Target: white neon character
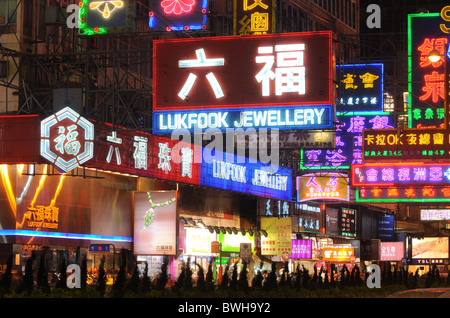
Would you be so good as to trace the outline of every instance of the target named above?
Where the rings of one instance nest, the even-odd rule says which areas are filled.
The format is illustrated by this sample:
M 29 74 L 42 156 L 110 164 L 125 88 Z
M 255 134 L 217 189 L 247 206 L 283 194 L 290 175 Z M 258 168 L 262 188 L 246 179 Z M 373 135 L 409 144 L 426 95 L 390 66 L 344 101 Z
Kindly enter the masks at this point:
M 265 63 L 265 64 L 259 73 L 255 77 L 258 82 L 262 84 L 262 96 L 270 96 L 270 81 L 275 79 L 275 94 L 279 96 L 285 93 L 297 92 L 300 96 L 306 93 L 305 76 L 304 55 L 305 45 L 301 43 L 297 44 L 275 45 L 276 59 L 276 64 L 275 73 L 272 69 L 275 62 L 275 55 L 273 55 L 274 47 L 270 46 L 258 47 L 258 55 L 255 59 L 255 62 L 260 64 Z
M 180 60 L 178 63 L 179 68 L 188 68 L 209 67 L 224 66 L 225 63 L 223 58 L 217 58 L 207 59 L 203 48 L 195 51 L 196 53 L 197 59 L 193 60 Z M 220 98 L 224 96 L 223 91 L 219 83 L 214 74 L 211 72 L 206 75 L 206 77 L 212 88 L 216 98 Z M 185 100 L 193 86 L 196 80 L 197 76 L 191 72 L 183 87 L 178 95 L 181 99 Z
M 147 168 L 147 145 L 148 139 L 144 137 L 135 136 L 133 145 L 135 148 L 135 150 L 133 154 L 133 157 L 135 161 L 135 168 L 138 169 L 142 169 L 146 170 Z
M 169 148 L 168 143 L 160 143 L 158 144 L 159 148 L 159 153 L 158 155 L 159 159 L 158 168 L 164 171 L 166 175 L 170 170 L 171 172 L 171 164 L 170 166 L 171 155 L 170 157 L 171 148 Z
M 76 125 L 72 125 L 67 128 L 68 132 L 66 136 L 65 133 L 66 128 L 63 126 L 58 127 L 59 136 L 52 141 L 56 141 L 55 149 L 62 154 L 66 153 L 67 154 L 74 155 L 78 154 L 81 147 L 80 142 L 76 140 L 77 136 L 78 136 L 78 132 L 76 131 L 77 127 Z
M 192 149 L 186 148 L 182 148 L 181 150 L 182 156 L 181 160 L 182 168 L 182 177 L 187 176 L 190 178 L 192 178 L 192 167 L 193 157 L 193 153 Z
M 106 159 L 108 163 L 110 163 L 112 158 L 113 152 L 115 152 L 117 164 L 120 165 L 121 165 L 121 159 L 119 149 L 118 147 L 113 147 L 115 146 L 110 145 L 107 157 Z M 112 131 L 112 135 L 106 137 L 107 141 L 108 141 L 115 144 L 122 144 L 122 140 L 121 138 L 117 138 L 117 133 L 116 131 Z

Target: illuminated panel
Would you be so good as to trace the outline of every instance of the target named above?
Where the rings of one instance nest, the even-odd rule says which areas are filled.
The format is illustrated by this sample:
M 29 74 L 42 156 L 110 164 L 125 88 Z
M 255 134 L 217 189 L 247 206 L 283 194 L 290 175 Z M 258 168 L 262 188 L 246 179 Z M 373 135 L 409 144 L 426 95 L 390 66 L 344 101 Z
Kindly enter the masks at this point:
M 333 105 L 333 73 L 331 31 L 315 32 L 257 35 L 249 37 L 229 36 L 154 40 L 153 111 L 160 111 L 239 108 L 284 106 Z M 224 61 L 207 67 L 203 67 L 207 61 Z M 216 80 L 210 81 L 207 77 L 211 72 Z M 220 89 L 224 94 L 215 94 Z M 185 61 L 196 61 L 196 63 L 190 63 Z
M 200 184 L 200 165 L 202 148 L 191 143 L 181 142 L 164 137 L 161 137 L 124 130 L 113 131 L 96 125 L 96 140 L 94 156 L 95 160 L 91 161 L 88 166 L 94 168 L 153 178 L 157 178 L 167 180 L 192 184 Z
M 380 253 L 380 260 L 383 261 L 400 261 L 404 258 L 405 254 L 404 242 L 381 242 Z
M 288 258 L 295 259 L 311 259 L 312 257 L 312 244 L 311 240 L 307 239 L 301 240 L 293 239 L 292 242 L 292 254 L 288 256 L 290 257 Z
M 222 152 L 216 150 L 214 151 L 204 151 L 201 166 L 201 177 L 200 184 L 206 186 L 267 197 L 290 201 L 292 198 L 292 169 L 281 167 L 275 165 L 265 164 L 258 161 Z
M 420 220 L 423 221 L 445 221 L 450 220 L 450 209 L 420 209 Z
M 341 207 L 340 212 L 340 218 L 339 222 L 340 226 L 340 231 L 342 236 L 355 237 L 356 237 L 356 228 L 357 214 L 357 210 L 344 207 Z
M 412 161 L 426 161 L 447 160 L 450 153 L 450 136 L 449 132 L 443 129 L 435 129 L 431 128 L 427 129 L 412 128 L 408 129 L 364 130 L 362 139 L 363 147 L 363 162 L 401 161 L 407 160 Z
M 362 163 L 362 135 L 363 129 L 386 129 L 393 128 L 395 124 L 395 116 L 389 113 L 383 112 L 362 112 L 355 115 L 338 115 L 336 119 L 337 123 L 336 128 L 336 145 L 335 149 L 302 149 L 301 153 L 300 170 L 337 169 L 349 169 L 351 164 L 355 164 Z
M 189 31 L 208 30 L 208 10 L 209 0 L 156 0 L 150 2 L 149 20 L 148 24 L 150 31 L 175 31 Z
M 233 5 L 233 35 L 244 35 L 267 34 L 275 32 L 275 0 L 261 0 L 257 1 L 239 0 L 234 0 Z
M 350 261 L 354 260 L 355 256 L 354 252 L 354 248 L 346 247 L 324 247 L 322 250 L 323 255 L 322 256 L 322 260 L 325 261 L 335 261 L 339 262 L 346 261 Z
M 450 186 L 423 186 L 383 187 L 370 187 L 367 186 L 356 189 L 356 202 L 450 202 Z
M 70 108 L 67 107 L 41 121 L 41 145 L 40 152 L 43 157 L 60 169 L 65 172 L 70 171 L 88 161 L 93 157 L 94 137 L 94 125 L 82 117 Z
M 176 241 L 177 205 L 178 199 L 176 191 L 153 191 L 151 192 L 136 192 L 134 195 L 134 249 L 135 254 L 168 255 L 176 255 Z
M 352 186 L 394 186 L 417 185 L 442 185 L 440 186 L 450 185 L 450 163 L 406 163 L 398 163 L 362 164 L 352 165 Z
M 412 241 L 412 253 L 411 264 L 416 265 L 448 265 L 449 249 L 449 237 L 425 237 L 421 239 L 413 238 Z
M 336 68 L 337 77 L 338 77 L 336 92 L 337 97 L 336 104 L 336 110 L 339 112 L 352 111 L 350 112 L 371 111 L 383 111 L 384 102 L 383 87 L 384 64 L 352 64 L 350 65 L 338 65 Z
M 122 33 L 131 32 L 135 32 L 135 5 L 136 1 L 132 0 L 112 1 L 83 0 L 79 1 L 80 11 L 80 23 L 79 34 L 86 36 Z
M 444 81 L 445 49 L 448 42 L 447 36 L 439 31 L 439 25 L 443 22 L 439 13 L 427 13 L 423 14 L 408 14 L 408 79 L 410 96 L 408 113 L 409 123 L 409 128 L 421 128 L 426 127 L 433 128 L 444 128 L 445 124 L 444 117 Z M 437 50 L 441 54 L 441 59 L 436 62 L 429 61 L 428 56 L 432 50 Z
M 153 112 L 153 133 L 158 134 L 168 134 L 176 130 L 182 130 L 191 132 L 208 129 L 219 129 L 223 131 L 227 129 L 236 129 L 240 128 L 245 129 L 252 128 L 256 129 L 265 128 L 276 128 L 280 130 L 311 129 L 321 129 L 332 128 L 334 115 L 333 105 L 323 105 L 319 106 L 292 106 L 264 108 L 253 108 L 246 110 L 229 109 L 192 111 L 193 110 L 179 111 L 157 111 Z
M 343 174 L 335 173 L 327 173 L 326 175 L 316 174 L 307 174 L 297 178 L 297 201 L 300 202 L 319 199 L 326 200 L 349 201 L 349 189 L 348 176 Z

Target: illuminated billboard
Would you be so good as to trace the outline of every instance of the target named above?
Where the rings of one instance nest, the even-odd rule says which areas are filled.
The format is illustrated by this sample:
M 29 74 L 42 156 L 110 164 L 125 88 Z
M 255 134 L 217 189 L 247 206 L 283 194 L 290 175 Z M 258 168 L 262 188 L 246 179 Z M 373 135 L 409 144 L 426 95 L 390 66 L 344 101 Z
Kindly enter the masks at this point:
M 276 128 L 280 130 L 311 129 L 326 129 L 332 127 L 334 116 L 334 110 L 333 105 L 322 105 L 318 106 L 279 106 L 271 108 L 258 107 L 245 110 L 239 109 L 201 110 L 154 111 L 152 115 L 153 127 L 153 134 L 169 134 L 175 131 L 191 132 L 193 133 L 208 129 L 218 129 L 225 131 L 228 129 L 265 129 Z
M 404 258 L 405 254 L 404 242 L 381 242 L 380 253 L 380 260 L 383 261 L 400 261 Z
M 434 264 L 439 265 L 447 265 L 449 261 L 449 237 L 426 237 L 422 239 L 412 238 L 412 257 L 411 264 L 416 265 L 421 265 L 423 264 L 430 265 Z
M 450 202 L 450 186 L 426 186 L 397 186 L 381 187 L 375 186 L 371 187 L 367 186 L 361 187 L 356 189 L 356 202 Z
M 390 163 L 368 164 L 357 164 L 352 166 L 352 176 L 351 180 L 352 186 L 390 186 L 413 185 L 450 185 L 450 163 L 406 163 Z
M 260 0 L 256 1 L 242 0 L 233 0 L 233 35 L 245 35 L 266 34 L 275 32 L 275 0 Z
M 109 34 L 123 33 L 135 31 L 135 9 L 136 1 L 132 0 L 106 1 L 88 0 L 79 1 L 80 11 L 80 21 L 79 34 L 87 36 Z
M 423 221 L 446 221 L 450 220 L 450 209 L 420 209 L 420 220 Z
M 150 31 L 191 31 L 206 30 L 208 27 L 208 10 L 209 0 L 185 0 L 181 1 L 177 0 L 155 0 L 150 2 L 149 20 L 148 24 Z
M 364 129 L 391 129 L 395 127 L 395 116 L 386 112 L 366 112 L 357 114 L 349 113 L 351 115 L 340 115 L 336 117 L 336 145 L 335 149 L 302 149 L 301 152 L 300 170 L 341 169 L 349 169 L 352 164 L 362 163 L 362 153 L 363 139 L 362 134 Z
M 177 249 L 176 241 L 177 215 L 177 202 L 178 200 L 176 191 L 154 191 L 150 192 L 136 192 L 134 200 L 134 253 L 141 255 L 176 255 Z
M 319 112 L 327 111 L 322 106 L 328 105 L 328 110 L 333 109 L 333 73 L 331 31 L 259 35 L 249 37 L 233 36 L 225 36 L 219 37 L 159 40 L 154 41 L 153 112 L 171 112 L 172 118 L 160 116 L 156 122 L 159 126 L 161 120 L 168 125 L 173 123 L 183 125 L 182 118 L 197 117 L 198 123 L 205 119 L 207 128 L 212 119 L 219 118 L 223 127 L 235 122 L 240 123 L 239 113 L 231 110 L 247 111 L 243 116 L 249 121 L 275 121 L 279 127 L 298 124 L 303 118 L 307 120 L 315 114 L 313 109 L 317 108 Z M 207 110 L 229 110 L 229 117 L 218 117 L 217 111 L 210 114 Z M 333 128 L 333 122 L 327 122 L 328 127 Z M 262 127 L 263 125 L 253 124 L 253 127 Z M 157 126 L 155 132 L 163 128 Z M 274 112 L 270 114 L 265 111 L 270 110 Z M 315 128 L 312 126 L 300 128 Z M 190 129 L 182 126 L 181 129 Z
M 448 36 L 442 33 L 440 29 L 440 25 L 443 21 L 439 13 L 408 14 L 408 65 L 409 103 L 408 116 L 410 128 L 422 128 L 426 127 L 445 128 L 444 113 L 445 90 L 444 87 L 444 71 L 445 65 L 446 47 L 448 43 Z M 432 62 L 427 58 L 432 50 L 437 50 L 440 54 L 441 58 L 436 62 Z
M 308 239 L 301 240 L 295 239 L 293 240 L 292 241 L 292 254 L 288 257 L 291 259 L 311 259 L 312 257 L 312 241 Z
M 381 130 L 377 129 L 372 130 L 366 129 L 363 132 L 363 137 L 362 141 L 363 145 L 363 162 L 372 162 L 416 160 L 421 161 L 430 161 L 447 160 L 450 149 L 450 133 L 443 129 L 435 128 L 412 128 L 410 129 L 385 129 Z
M 297 201 L 300 202 L 319 199 L 326 200 L 349 201 L 349 189 L 348 176 L 343 174 L 335 173 L 328 173 L 324 174 L 309 174 L 297 177 Z
M 327 246 L 322 249 L 322 260 L 325 261 L 343 262 L 347 262 L 354 261 L 355 259 L 354 248 L 349 247 L 331 246 Z
M 384 103 L 384 97 L 383 93 L 384 85 L 383 81 L 384 69 L 384 64 L 350 64 L 348 65 L 340 65 L 336 66 L 337 82 L 336 96 L 337 94 L 336 109 L 337 112 L 350 112 L 373 111 L 383 111 Z
M 290 217 L 279 218 L 277 217 L 261 217 L 260 222 L 261 228 L 266 230 L 268 236 L 261 236 L 261 255 L 276 255 L 281 256 L 285 252 L 291 255 L 292 251 L 292 241 L 291 237 L 292 233 L 292 221 Z
M 200 185 L 257 195 L 267 197 L 276 198 L 282 200 L 292 200 L 292 170 L 279 167 L 275 165 L 265 164 L 258 161 L 215 150 L 214 152 L 204 152 L 201 167 L 201 174 Z

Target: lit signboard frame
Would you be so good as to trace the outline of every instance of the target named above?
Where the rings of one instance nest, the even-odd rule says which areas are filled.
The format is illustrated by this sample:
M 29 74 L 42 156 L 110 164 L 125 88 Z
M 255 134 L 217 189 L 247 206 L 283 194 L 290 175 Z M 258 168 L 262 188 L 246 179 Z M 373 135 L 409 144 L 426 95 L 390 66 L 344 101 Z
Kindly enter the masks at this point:
M 363 130 L 363 140 L 362 152 L 364 162 L 403 161 L 438 161 L 447 160 L 450 150 L 450 132 L 446 130 L 438 128 L 406 128 L 404 129 L 367 129 Z
M 226 36 L 183 39 L 154 40 L 153 111 L 159 111 L 206 109 L 265 107 L 316 105 L 334 105 L 333 94 L 332 31 L 318 31 L 312 32 L 242 36 Z M 296 66 L 296 85 L 291 87 L 282 82 L 280 76 L 289 69 L 291 64 Z M 278 78 L 270 67 L 276 65 L 275 70 L 278 74 Z M 288 56 L 296 58 L 287 63 Z M 273 79 L 278 85 L 276 91 Z M 307 87 L 314 87 L 313 91 Z M 287 69 L 282 69 L 287 65 Z
M 297 182 L 297 202 L 301 202 L 313 200 L 326 200 L 349 201 L 350 186 L 349 184 L 348 175 L 339 173 L 327 173 L 324 175 L 314 173 L 312 174 L 308 174 L 297 177 L 296 184 Z
M 247 158 L 215 150 L 209 153 L 204 151 L 201 164 L 201 170 L 200 185 L 223 189 L 232 191 L 241 192 L 288 201 L 292 201 L 292 170 L 287 168 L 266 164 Z
M 337 65 L 336 70 L 338 77 L 336 93 L 337 94 L 336 109 L 337 112 L 356 112 L 377 111 L 382 112 L 384 107 L 384 64 L 378 63 L 372 63 L 370 64 L 359 64 Z
M 449 262 L 449 237 L 424 237 L 423 239 L 419 239 L 415 238 L 412 239 L 412 250 L 411 265 L 430 265 L 434 264 L 439 265 L 447 265 Z M 442 248 L 446 248 L 446 252 L 442 252 Z M 438 250 L 434 250 L 437 246 Z
M 370 123 L 370 129 L 386 129 L 393 128 L 395 124 L 395 116 L 387 112 L 361 112 L 356 114 L 348 114 L 346 115 L 338 113 L 336 120 L 338 123 L 336 129 L 336 149 L 323 150 L 321 149 L 301 149 L 300 170 L 311 170 L 350 169 L 351 164 L 362 163 L 362 131 L 367 128 Z
M 79 31 L 79 35 L 88 36 L 120 33 L 133 32 L 135 31 L 135 9 L 136 1 L 123 0 L 121 1 L 101 1 L 83 0 L 79 2 L 80 7 L 79 14 L 80 24 Z
M 149 15 L 149 20 L 148 24 L 150 31 L 165 31 L 169 32 L 186 31 L 193 31 L 208 30 L 209 0 L 199 0 L 187 3 L 175 1 L 151 1 L 151 5 Z
M 352 175 L 351 180 L 352 186 L 385 186 L 430 185 L 450 185 L 450 163 L 442 163 L 438 162 L 434 163 L 426 163 L 421 162 L 417 163 L 404 163 L 390 163 L 368 164 L 356 164 L 352 166 Z
M 246 110 L 237 109 L 203 110 L 156 111 L 153 112 L 153 134 L 169 134 L 173 132 L 180 131 L 193 133 L 197 132 L 201 132 L 207 129 L 218 129 L 222 131 L 229 129 L 270 129 L 275 128 L 281 130 L 314 129 L 328 129 L 333 128 L 334 114 L 334 105 L 323 105 L 315 106 L 303 105 L 301 106 L 280 106 L 268 108 L 261 107 L 257 107 Z
M 352 237 L 356 237 L 357 229 L 357 210 L 348 208 L 346 207 L 341 207 L 340 210 L 340 219 L 339 223 L 340 227 L 340 232 L 342 236 Z
M 267 34 L 275 32 L 275 9 L 276 5 L 275 0 L 262 0 L 251 3 L 247 0 L 233 0 L 233 35 L 246 35 Z
M 365 187 L 356 188 L 355 195 L 356 202 L 450 202 L 450 186 L 445 187 L 431 186 L 421 186 L 399 187 L 369 187 L 365 186 Z
M 439 41 L 447 42 L 447 36 L 441 33 L 439 25 L 442 21 L 439 13 L 422 13 L 418 14 L 408 14 L 408 89 L 409 93 L 408 124 L 409 128 L 422 128 L 426 127 L 433 128 L 445 128 L 444 104 L 445 98 L 440 92 L 435 92 L 433 88 L 444 84 L 444 74 L 445 52 L 440 48 Z M 437 49 L 442 52 L 443 59 L 436 63 L 431 63 L 428 59 L 429 50 Z M 432 36 L 436 34 L 441 36 Z
M 450 209 L 420 209 L 420 220 L 423 221 L 449 221 L 450 219 Z

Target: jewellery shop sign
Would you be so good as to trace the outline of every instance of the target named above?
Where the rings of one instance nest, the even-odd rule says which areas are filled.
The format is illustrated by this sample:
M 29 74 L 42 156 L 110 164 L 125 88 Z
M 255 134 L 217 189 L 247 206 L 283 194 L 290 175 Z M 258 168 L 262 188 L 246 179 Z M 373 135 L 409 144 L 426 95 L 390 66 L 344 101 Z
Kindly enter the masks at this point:
M 120 130 L 114 130 L 111 125 L 101 126 L 84 118 L 70 108 L 66 107 L 40 122 L 40 155 L 57 168 L 62 173 L 66 173 L 80 166 L 88 167 L 143 177 L 163 179 L 178 182 L 207 186 L 285 200 L 292 200 L 292 173 L 290 169 L 271 165 L 268 170 L 267 165 L 255 160 L 230 155 L 217 151 L 215 157 L 210 154 L 204 156 L 205 148 L 198 145 L 183 142 L 136 131 Z

